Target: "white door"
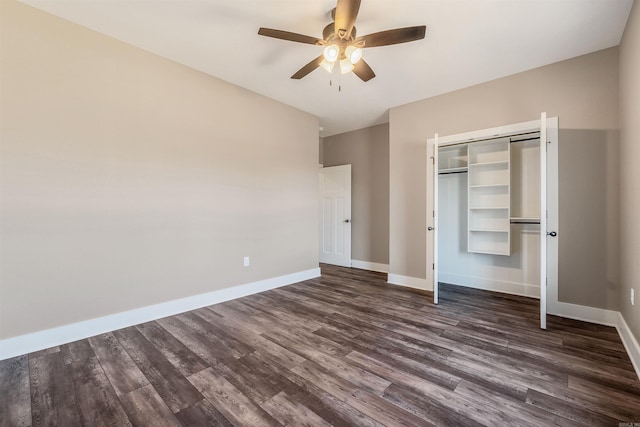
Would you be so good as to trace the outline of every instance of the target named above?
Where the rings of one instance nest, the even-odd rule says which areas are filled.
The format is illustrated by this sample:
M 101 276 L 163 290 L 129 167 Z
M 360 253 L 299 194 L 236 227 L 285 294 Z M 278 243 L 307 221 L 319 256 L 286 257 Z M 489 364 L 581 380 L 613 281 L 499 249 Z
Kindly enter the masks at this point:
M 550 293 L 552 293 L 551 302 L 557 301 L 557 249 L 558 245 L 556 237 L 558 211 L 557 206 L 557 185 L 552 185 L 557 182 L 557 145 L 558 141 L 557 128 L 557 118 L 547 119 L 546 113 L 541 113 L 540 152 L 540 191 L 541 195 L 540 206 L 541 210 L 540 217 L 540 328 L 546 329 L 548 305 L 547 301 Z
M 427 212 L 427 232 L 432 234 L 433 261 L 431 266 L 433 293 L 434 304 L 439 304 L 438 263 L 438 197 L 439 180 L 438 153 L 438 134 L 436 134 L 433 142 L 431 159 L 433 168 L 432 178 L 433 186 L 433 210 Z M 428 273 L 426 277 L 430 277 Z
M 547 146 L 547 132 L 546 113 L 541 113 L 540 144 L 540 327 L 546 330 L 547 296 Z
M 320 170 L 320 194 L 321 198 L 320 209 L 320 253 L 319 262 L 348 267 L 351 267 L 351 165 L 343 165 L 341 166 L 327 167 Z

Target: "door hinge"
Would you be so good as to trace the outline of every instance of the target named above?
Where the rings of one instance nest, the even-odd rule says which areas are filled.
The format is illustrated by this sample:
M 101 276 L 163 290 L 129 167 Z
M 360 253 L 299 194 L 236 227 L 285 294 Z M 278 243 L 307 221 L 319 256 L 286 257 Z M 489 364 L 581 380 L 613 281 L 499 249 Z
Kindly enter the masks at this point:
M 432 266 L 432 270 L 435 270 L 435 265 L 433 262 Z

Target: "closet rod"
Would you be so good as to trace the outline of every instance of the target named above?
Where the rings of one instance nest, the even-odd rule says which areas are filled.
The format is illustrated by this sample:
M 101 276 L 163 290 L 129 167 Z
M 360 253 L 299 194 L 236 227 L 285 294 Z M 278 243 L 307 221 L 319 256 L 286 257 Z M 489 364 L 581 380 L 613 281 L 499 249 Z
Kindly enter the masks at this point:
M 540 222 L 539 220 L 535 221 L 529 220 L 510 220 L 510 224 L 540 224 Z
M 437 173 L 440 175 L 453 174 L 466 173 L 469 171 L 465 170 L 461 170 L 461 171 L 442 172 Z
M 539 135 L 538 137 L 529 138 L 525 139 L 511 140 L 510 143 L 516 143 L 530 141 L 534 140 L 538 140 L 540 139 Z
M 507 135 L 503 135 L 501 136 L 497 135 L 492 137 L 477 139 L 471 139 L 464 141 L 457 142 L 449 144 L 440 145 L 438 148 L 445 148 L 460 145 L 465 145 L 471 143 L 498 139 L 507 138 L 511 138 L 515 137 L 528 135 L 539 134 L 540 131 L 536 130 L 537 131 L 530 131 L 519 133 Z M 517 143 L 519 141 L 512 141 Z M 537 137 L 532 139 L 538 139 Z

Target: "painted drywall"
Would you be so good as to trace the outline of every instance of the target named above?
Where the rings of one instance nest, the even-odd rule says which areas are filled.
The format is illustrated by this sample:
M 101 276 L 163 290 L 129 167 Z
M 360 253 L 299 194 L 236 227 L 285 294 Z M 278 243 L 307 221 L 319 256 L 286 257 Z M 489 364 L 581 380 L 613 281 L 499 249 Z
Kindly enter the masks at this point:
M 11 0 L 3 0 L 1 22 L 1 93 L 2 142 L 1 175 L 0 339 L 318 267 L 318 118 Z M 250 268 L 243 267 L 243 256 L 250 256 Z
M 605 50 L 413 103 L 390 109 L 390 273 L 417 278 L 426 278 L 427 241 L 426 230 L 427 193 L 426 152 L 426 140 L 436 133 L 443 136 L 539 119 L 541 112 L 546 111 L 549 117 L 558 116 L 561 132 L 559 146 L 580 148 L 581 133 L 565 132 L 573 130 L 601 132 L 600 149 L 606 151 L 611 138 L 616 139 L 618 126 L 618 48 L 610 48 Z M 561 301 L 581 303 L 595 307 L 618 309 L 617 288 L 611 299 L 601 298 L 614 283 L 602 282 L 608 271 L 615 270 L 616 266 L 604 266 L 592 258 L 597 257 L 611 260 L 608 249 L 615 246 L 617 234 L 605 235 L 606 244 L 602 245 L 601 237 L 592 242 L 601 246 L 591 252 L 581 250 L 572 233 L 591 235 L 593 229 L 579 228 L 565 235 L 563 226 L 570 230 L 568 222 L 579 216 L 591 218 L 592 210 L 583 210 L 583 203 L 573 204 L 573 192 L 581 189 L 580 180 L 567 183 L 568 174 L 572 170 L 564 163 L 576 160 L 560 153 L 559 177 L 560 183 L 560 204 L 559 245 L 567 251 L 575 250 L 583 254 L 580 258 L 568 260 L 561 254 L 559 260 L 559 286 Z M 608 230 L 617 228 L 617 215 L 608 211 L 603 214 L 599 212 L 588 223 Z M 589 155 L 580 158 L 587 163 L 582 170 L 604 168 L 603 160 Z M 617 179 L 608 174 L 606 183 L 601 186 L 616 192 Z M 599 203 L 603 198 L 599 195 L 595 202 Z M 576 272 L 578 266 L 586 271 Z
M 323 138 L 323 163 L 325 167 L 347 164 L 352 164 L 352 259 L 381 264 L 388 264 L 389 260 L 389 124 L 383 124 L 367 128 Z
M 576 304 L 618 310 L 619 288 L 619 189 L 618 180 L 619 158 L 619 134 L 618 130 L 560 129 L 558 158 L 559 170 L 559 222 L 561 235 L 558 244 L 559 261 L 558 284 L 558 301 Z
M 640 343 L 640 192 L 640 169 L 638 165 L 640 159 L 640 2 L 635 0 L 620 46 L 620 200 L 620 253 L 621 275 L 620 310 L 635 337 Z M 630 304 L 630 291 L 633 287 L 635 291 L 635 306 Z

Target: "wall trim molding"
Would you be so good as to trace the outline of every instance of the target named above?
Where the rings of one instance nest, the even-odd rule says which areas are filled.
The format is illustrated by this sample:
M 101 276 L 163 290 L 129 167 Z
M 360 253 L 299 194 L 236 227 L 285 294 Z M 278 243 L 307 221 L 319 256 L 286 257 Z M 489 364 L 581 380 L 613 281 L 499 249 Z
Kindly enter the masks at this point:
M 561 302 L 553 302 L 549 301 L 549 305 L 547 310 L 547 314 L 556 315 L 562 317 L 609 326 L 617 326 L 619 312 L 611 310 Z
M 468 276 L 452 273 L 448 273 L 439 271 L 439 282 L 479 289 L 516 295 L 540 299 L 540 290 L 539 286 L 522 283 L 495 280 L 472 276 Z
M 49 329 L 0 340 L 0 360 L 2 360 L 71 342 L 123 328 L 219 303 L 299 282 L 320 277 L 320 267 L 302 271 L 214 291 L 139 308 L 70 324 Z
M 555 302 L 549 307 L 547 312 L 552 315 L 609 326 L 615 327 L 619 335 L 639 379 L 640 379 L 640 345 L 634 336 L 621 313 L 616 311 L 562 302 Z
M 640 379 L 640 345 L 634 336 L 621 313 L 618 312 L 618 322 L 616 327 L 629 357 L 633 365 L 638 378 Z
M 363 261 L 352 259 L 352 267 L 355 268 L 384 273 L 389 273 L 389 265 L 387 264 L 378 263 L 366 261 Z
M 397 285 L 418 289 L 422 290 L 433 291 L 433 286 L 425 279 L 406 276 L 389 273 L 388 276 L 387 283 Z

